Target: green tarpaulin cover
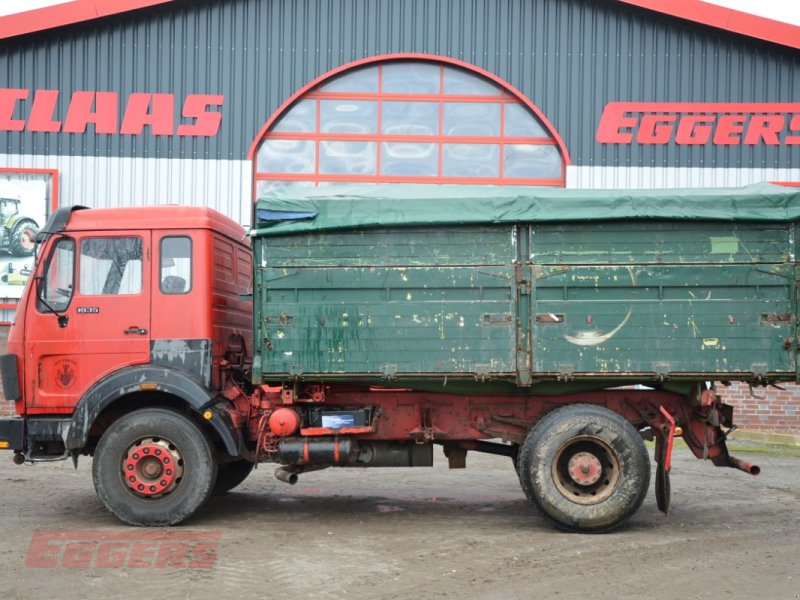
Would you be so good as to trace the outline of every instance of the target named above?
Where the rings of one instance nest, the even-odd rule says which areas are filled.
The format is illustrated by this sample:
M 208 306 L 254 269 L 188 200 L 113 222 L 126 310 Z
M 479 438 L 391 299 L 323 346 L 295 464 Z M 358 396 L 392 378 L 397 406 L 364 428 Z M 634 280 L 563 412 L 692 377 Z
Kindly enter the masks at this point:
M 255 226 L 251 236 L 274 236 L 301 232 L 372 227 L 391 227 L 464 224 L 648 219 L 767 222 L 800 220 L 800 189 L 761 183 L 741 188 L 715 189 L 710 188 L 655 190 L 592 190 L 521 187 L 389 184 L 352 188 L 334 187 L 279 190 L 257 201 Z

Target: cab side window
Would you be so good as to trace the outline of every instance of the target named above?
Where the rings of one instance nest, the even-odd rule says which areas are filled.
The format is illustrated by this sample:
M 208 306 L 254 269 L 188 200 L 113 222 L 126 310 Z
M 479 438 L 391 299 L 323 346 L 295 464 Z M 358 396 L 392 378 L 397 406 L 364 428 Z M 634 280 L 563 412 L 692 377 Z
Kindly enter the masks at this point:
M 84 238 L 80 244 L 80 294 L 85 295 L 130 295 L 142 293 L 142 276 L 143 244 L 141 238 L 131 237 Z
M 186 236 L 169 236 L 162 238 L 160 245 L 160 291 L 165 294 L 188 294 L 192 288 L 192 240 Z
M 43 312 L 62 312 L 66 310 L 70 303 L 73 294 L 74 284 L 74 274 L 75 242 L 69 238 L 61 238 L 54 245 L 46 264 L 44 274 L 38 292 L 38 311 Z

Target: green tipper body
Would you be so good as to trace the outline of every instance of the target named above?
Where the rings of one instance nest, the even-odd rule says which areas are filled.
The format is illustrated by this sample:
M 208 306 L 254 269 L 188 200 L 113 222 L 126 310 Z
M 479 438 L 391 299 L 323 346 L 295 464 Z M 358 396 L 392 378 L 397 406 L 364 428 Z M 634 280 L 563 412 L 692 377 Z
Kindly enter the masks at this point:
M 664 192 L 549 190 L 527 188 L 383 186 L 351 193 L 320 190 L 304 196 L 262 198 L 258 203 L 254 243 L 256 266 L 254 291 L 255 381 L 259 383 L 293 379 L 418 387 L 442 386 L 479 392 L 497 384 L 525 388 L 556 382 L 634 382 L 728 380 L 796 380 L 796 221 L 800 216 L 800 192 L 763 184 L 739 190 L 683 190 Z

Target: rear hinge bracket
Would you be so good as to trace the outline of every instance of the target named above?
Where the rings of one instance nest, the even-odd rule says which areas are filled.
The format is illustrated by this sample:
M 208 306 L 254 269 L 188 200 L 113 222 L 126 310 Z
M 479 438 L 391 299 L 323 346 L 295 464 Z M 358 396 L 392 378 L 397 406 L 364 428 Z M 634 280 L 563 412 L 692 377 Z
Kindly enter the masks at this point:
M 557 368 L 558 368 L 558 375 L 557 377 L 558 381 L 562 381 L 566 382 L 573 379 L 575 370 L 574 365 L 570 364 L 559 364 Z

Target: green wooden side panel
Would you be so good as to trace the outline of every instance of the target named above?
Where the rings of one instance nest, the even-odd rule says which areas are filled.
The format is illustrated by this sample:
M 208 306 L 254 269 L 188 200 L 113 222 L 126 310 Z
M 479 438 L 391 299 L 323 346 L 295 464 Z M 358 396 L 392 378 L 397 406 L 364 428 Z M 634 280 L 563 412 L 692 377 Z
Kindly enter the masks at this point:
M 793 269 L 788 265 L 735 265 L 662 266 L 658 265 L 541 267 L 536 273 L 534 320 L 533 371 L 555 373 L 655 373 L 667 375 L 699 373 L 794 373 L 794 351 L 788 351 L 783 343 L 794 334 L 792 298 L 794 294 Z
M 264 269 L 262 281 L 266 289 L 267 310 L 262 314 L 261 330 L 267 346 L 262 361 L 263 372 L 295 374 L 355 374 L 400 375 L 404 374 L 515 373 L 514 271 L 510 267 L 352 267 L 340 268 Z
M 514 377 L 516 370 L 515 265 L 517 249 L 515 226 L 498 226 L 324 232 L 257 241 L 257 282 L 263 302 L 256 310 L 256 330 L 262 342 L 260 368 L 263 374 L 302 374 L 308 378 L 353 374 L 377 378 L 407 374 L 454 375 L 486 373 Z
M 576 223 L 563 225 L 539 225 L 531 229 L 531 259 L 537 264 L 599 264 L 680 263 L 716 264 L 737 263 L 762 263 L 785 262 L 790 259 L 794 234 L 794 223 L 767 224 L 733 223 L 649 222 Z
M 660 221 L 459 225 L 319 231 L 255 238 L 255 379 L 267 382 L 296 375 L 308 380 L 419 380 L 427 378 L 478 380 L 493 378 L 521 384 L 563 376 L 649 382 L 665 376 L 701 380 L 765 376 L 787 380 L 796 378 L 796 300 L 794 223 Z
M 270 266 L 275 267 L 296 265 L 330 267 L 364 266 L 368 265 L 391 266 L 437 265 L 444 266 L 469 265 L 509 265 L 516 257 L 516 227 L 510 225 L 496 226 L 488 225 L 483 227 L 395 228 L 317 232 L 300 235 L 275 237 L 267 240 L 264 246 L 264 256 Z

